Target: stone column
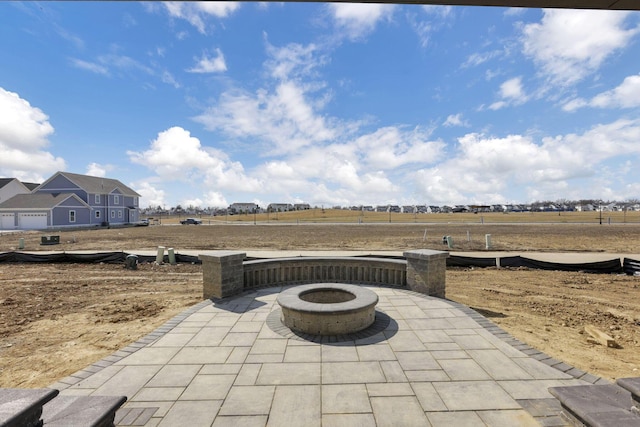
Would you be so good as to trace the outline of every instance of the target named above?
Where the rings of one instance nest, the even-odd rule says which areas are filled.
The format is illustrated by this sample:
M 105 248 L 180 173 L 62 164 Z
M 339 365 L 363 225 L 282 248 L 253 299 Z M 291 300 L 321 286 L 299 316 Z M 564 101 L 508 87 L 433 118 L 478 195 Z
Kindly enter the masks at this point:
M 244 288 L 244 274 L 243 263 L 246 253 L 234 251 L 210 251 L 205 254 L 200 254 L 198 258 L 202 261 L 203 275 L 203 299 L 218 298 L 224 298 L 238 294 L 242 292 Z
M 446 260 L 449 256 L 448 252 L 424 249 L 414 250 L 404 252 L 403 254 L 407 261 L 407 285 L 411 290 L 428 295 L 443 298 L 445 297 L 446 277 Z

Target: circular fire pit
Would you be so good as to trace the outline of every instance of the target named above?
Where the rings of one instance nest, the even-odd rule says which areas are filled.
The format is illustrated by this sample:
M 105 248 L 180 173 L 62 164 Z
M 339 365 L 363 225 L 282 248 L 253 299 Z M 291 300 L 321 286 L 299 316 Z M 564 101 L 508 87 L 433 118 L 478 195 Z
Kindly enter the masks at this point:
M 375 306 L 379 300 L 376 293 L 368 289 L 353 285 L 333 283 L 322 283 L 297 286 L 280 293 L 277 300 L 282 309 L 281 322 L 292 330 L 313 335 L 338 335 L 354 333 L 367 328 L 375 321 Z

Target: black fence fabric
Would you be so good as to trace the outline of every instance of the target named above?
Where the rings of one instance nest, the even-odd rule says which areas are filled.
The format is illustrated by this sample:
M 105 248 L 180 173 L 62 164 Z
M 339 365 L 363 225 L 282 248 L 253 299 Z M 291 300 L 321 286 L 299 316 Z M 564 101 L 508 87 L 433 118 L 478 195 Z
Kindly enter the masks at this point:
M 496 267 L 496 258 L 481 258 L 460 256 L 450 255 L 445 262 L 448 267 Z
M 498 260 L 501 267 L 509 267 L 513 268 L 524 267 L 534 269 L 565 271 L 580 271 L 592 273 L 601 273 L 608 274 L 624 272 L 628 274 L 632 274 L 623 269 L 619 258 L 597 262 L 585 263 L 559 263 L 537 260 L 520 256 L 516 256 L 493 258 L 476 258 L 451 255 L 447 260 L 447 266 L 466 267 L 489 267 L 496 266 Z M 640 268 L 640 262 L 636 261 L 638 270 Z
M 0 254 L 0 263 L 4 262 L 11 263 L 103 263 L 123 263 L 129 254 L 124 252 L 85 253 L 69 253 L 65 252 L 41 254 L 20 252 L 6 252 Z M 176 254 L 176 262 L 181 263 L 199 263 L 201 262 L 197 256 L 193 256 L 180 254 Z M 137 255 L 139 263 L 148 262 L 154 262 L 157 256 L 149 256 Z M 169 262 L 168 255 L 164 255 L 163 262 Z
M 450 255 L 446 262 L 447 267 L 495 267 L 498 263 L 502 267 L 524 267 L 535 269 L 566 271 L 581 271 L 593 273 L 625 273 L 631 275 L 640 275 L 640 261 L 627 258 L 621 263 L 619 258 L 609 260 L 587 263 L 558 263 L 536 260 L 520 256 L 481 258 Z M 50 263 L 124 263 L 128 253 L 122 252 L 80 253 L 68 253 L 64 252 L 43 254 L 19 252 L 5 252 L 0 254 L 0 263 L 27 263 L 31 262 Z M 177 253 L 175 257 L 177 263 L 185 263 L 200 264 L 201 260 L 196 256 Z M 157 257 L 153 256 L 137 255 L 139 263 L 154 262 Z M 168 255 L 164 255 L 163 262 L 169 263 Z
M 640 261 L 628 258 L 624 258 L 623 263 L 623 270 L 626 274 L 631 275 L 640 275 Z

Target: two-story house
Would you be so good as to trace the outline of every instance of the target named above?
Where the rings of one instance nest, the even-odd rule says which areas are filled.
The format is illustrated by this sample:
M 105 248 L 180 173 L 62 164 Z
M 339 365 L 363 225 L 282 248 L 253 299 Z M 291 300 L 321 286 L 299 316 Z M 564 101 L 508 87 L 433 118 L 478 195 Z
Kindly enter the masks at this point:
M 118 180 L 64 172 L 58 172 L 28 194 L 19 194 L 0 204 L 0 214 L 3 228 L 28 229 L 44 229 L 54 227 L 76 227 L 134 223 L 139 220 L 139 194 Z

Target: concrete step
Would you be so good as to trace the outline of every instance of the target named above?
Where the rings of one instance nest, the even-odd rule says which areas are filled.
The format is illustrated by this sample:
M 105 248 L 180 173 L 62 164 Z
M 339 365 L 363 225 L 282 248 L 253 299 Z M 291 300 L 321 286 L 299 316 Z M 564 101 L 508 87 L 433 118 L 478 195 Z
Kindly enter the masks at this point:
M 60 396 L 50 401 L 44 406 L 42 414 L 43 425 L 47 427 L 67 427 L 72 426 L 95 427 L 112 427 L 114 424 L 114 420 L 116 412 L 128 399 L 124 396 Z
M 634 402 L 629 391 L 615 384 L 608 385 L 592 385 L 555 387 L 549 388 L 549 392 L 560 401 L 564 413 L 576 426 L 599 427 L 640 427 L 640 415 L 633 410 Z
M 10 389 L 4 388 L 0 390 L 0 427 L 33 427 L 42 425 L 41 416 L 45 404 L 58 395 L 59 391 L 54 389 Z
M 623 378 L 616 380 L 616 384 L 632 393 L 632 397 L 636 403 L 640 403 L 640 377 L 634 377 L 632 378 Z

